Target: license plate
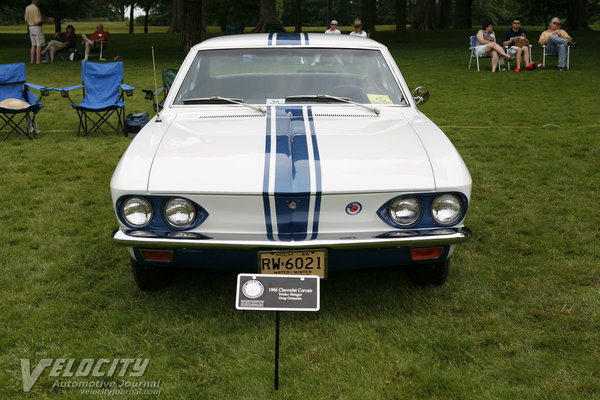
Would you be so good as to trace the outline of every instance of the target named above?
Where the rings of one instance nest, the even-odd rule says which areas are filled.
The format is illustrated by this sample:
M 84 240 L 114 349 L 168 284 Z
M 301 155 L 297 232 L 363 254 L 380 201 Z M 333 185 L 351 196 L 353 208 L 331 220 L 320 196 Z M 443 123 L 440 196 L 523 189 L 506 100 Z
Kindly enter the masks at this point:
M 279 274 L 302 275 L 316 275 L 322 278 L 326 278 L 326 250 L 303 250 L 301 251 L 269 251 L 259 252 L 259 272 L 265 274 Z

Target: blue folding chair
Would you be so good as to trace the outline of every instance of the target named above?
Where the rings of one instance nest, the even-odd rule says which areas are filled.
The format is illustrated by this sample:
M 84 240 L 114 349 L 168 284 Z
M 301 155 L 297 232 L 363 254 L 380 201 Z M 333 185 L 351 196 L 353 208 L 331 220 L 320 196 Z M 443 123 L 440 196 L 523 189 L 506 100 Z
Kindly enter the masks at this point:
M 81 73 L 83 85 L 53 89 L 61 92 L 61 97 L 67 97 L 76 111 L 79 118 L 78 137 L 83 130 L 84 136 L 94 132 L 106 133 L 102 126 L 108 125 L 118 135 L 120 128 L 125 134 L 125 105 L 124 94 L 131 96 L 135 88 L 129 85 L 123 84 L 123 62 L 103 63 L 81 62 Z M 83 100 L 78 105 L 70 98 L 69 91 L 83 87 Z M 108 120 L 113 114 L 117 114 L 117 123 L 116 127 Z
M 469 38 L 470 59 L 468 68 L 470 71 L 472 60 L 474 57 L 476 60 L 477 68 L 478 72 L 480 71 L 479 60 L 479 58 L 489 58 L 489 56 L 487 55 L 478 55 L 477 52 L 477 37 L 473 35 Z
M 26 82 L 25 64 L 22 63 L 0 65 L 0 124 L 0 132 L 3 132 L 4 128 L 8 126 L 9 130 L 8 134 L 3 138 L 3 142 L 13 133 L 21 134 L 32 140 L 38 133 L 37 126 L 35 120 L 36 115 L 42 107 L 41 97 L 49 95 L 49 88 L 44 87 Z M 36 97 L 28 88 L 32 88 L 40 91 L 40 98 Z M 21 126 L 23 121 L 25 121 L 25 127 Z

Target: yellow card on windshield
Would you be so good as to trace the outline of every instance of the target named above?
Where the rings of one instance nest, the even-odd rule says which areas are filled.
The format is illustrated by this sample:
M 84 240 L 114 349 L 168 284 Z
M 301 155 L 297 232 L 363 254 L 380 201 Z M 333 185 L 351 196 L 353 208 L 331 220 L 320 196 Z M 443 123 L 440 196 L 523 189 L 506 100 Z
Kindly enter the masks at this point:
M 373 104 L 394 104 L 391 100 L 388 95 L 372 94 L 367 94 L 368 97 L 372 105 Z

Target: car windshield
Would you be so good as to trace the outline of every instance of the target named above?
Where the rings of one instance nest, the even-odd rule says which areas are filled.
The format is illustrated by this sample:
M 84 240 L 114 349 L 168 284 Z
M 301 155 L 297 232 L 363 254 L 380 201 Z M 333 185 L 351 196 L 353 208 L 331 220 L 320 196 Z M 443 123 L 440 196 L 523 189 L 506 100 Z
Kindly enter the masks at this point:
M 174 105 L 193 104 L 226 104 L 223 97 L 252 104 L 319 103 L 338 103 L 348 101 L 364 104 L 406 104 L 401 90 L 381 52 L 377 50 L 318 48 L 259 48 L 253 49 L 208 50 L 198 52 L 186 75 L 174 101 Z

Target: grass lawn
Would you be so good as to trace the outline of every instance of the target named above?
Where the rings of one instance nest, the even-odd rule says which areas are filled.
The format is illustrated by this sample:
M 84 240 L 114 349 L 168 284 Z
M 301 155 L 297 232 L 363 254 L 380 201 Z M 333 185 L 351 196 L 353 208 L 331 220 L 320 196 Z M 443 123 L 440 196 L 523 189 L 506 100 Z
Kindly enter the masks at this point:
M 467 70 L 469 31 L 409 32 L 408 43 L 395 44 L 392 31 L 380 30 L 372 36 L 388 45 L 411 88 L 424 84 L 431 90 L 431 99 L 420 109 L 444 129 L 463 157 L 473 177 L 473 195 L 466 224 L 474 231 L 473 239 L 454 253 L 448 283 L 440 288 L 415 288 L 402 270 L 364 271 L 333 273 L 322 283 L 321 312 L 281 314 L 280 391 L 273 391 L 274 313 L 240 312 L 234 308 L 236 273 L 183 272 L 167 290 L 145 294 L 135 287 L 125 250 L 113 244 L 109 235 L 117 225 L 111 205 L 109 183 L 113 170 L 131 140 L 122 136 L 76 137 L 77 118 L 66 100 L 55 93 L 46 98 L 38 119 L 41 135 L 33 141 L 14 136 L 0 143 L 0 370 L 0 398 L 90 398 L 78 388 L 53 387 L 56 381 L 90 382 L 90 378 L 53 377 L 48 367 L 28 394 L 23 391 L 20 359 L 31 359 L 31 371 L 41 359 L 97 359 L 149 358 L 145 375 L 126 381 L 160 381 L 160 394 L 145 394 L 141 398 L 281 399 L 583 399 L 600 398 L 600 214 L 598 210 L 600 170 L 600 31 L 571 32 L 580 45 L 571 54 L 571 71 L 489 72 L 489 60 L 482 60 L 483 71 Z M 125 82 L 139 88 L 127 102 L 126 112 L 152 112 L 139 89 L 153 87 L 151 46 L 155 47 L 158 69 L 178 66 L 185 56 L 178 49 L 180 36 L 159 33 L 129 35 L 114 25 L 107 56 L 124 58 Z M 28 82 L 57 87 L 80 83 L 80 64 L 69 62 L 29 66 L 29 40 L 24 32 L 0 26 L 0 63 L 26 62 Z M 91 32 L 93 24 L 75 24 L 78 33 Z M 98 381 L 121 383 L 121 377 L 98 377 Z M 541 48 L 534 44 L 534 60 L 541 60 Z M 118 394 L 112 398 L 139 398 L 137 394 Z M 541 28 L 529 30 L 536 39 Z

